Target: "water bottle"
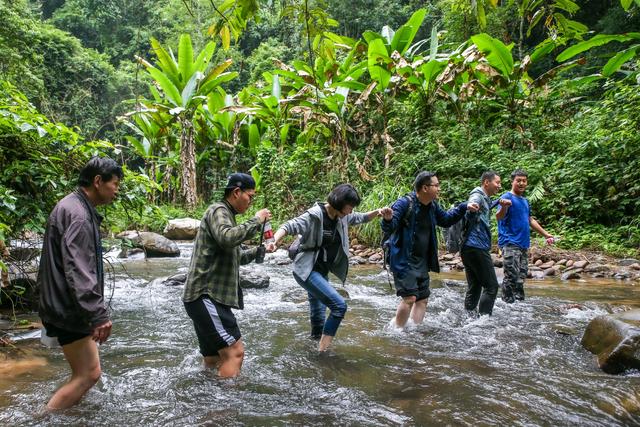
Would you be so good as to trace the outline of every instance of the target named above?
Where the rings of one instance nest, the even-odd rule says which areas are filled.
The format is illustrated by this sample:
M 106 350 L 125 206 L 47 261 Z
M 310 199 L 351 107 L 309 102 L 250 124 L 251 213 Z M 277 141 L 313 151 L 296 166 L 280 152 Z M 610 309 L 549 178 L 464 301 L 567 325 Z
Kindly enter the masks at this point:
M 274 242 L 274 233 L 271 226 L 270 221 L 266 221 L 264 225 L 263 232 L 263 240 L 267 245 L 270 243 Z

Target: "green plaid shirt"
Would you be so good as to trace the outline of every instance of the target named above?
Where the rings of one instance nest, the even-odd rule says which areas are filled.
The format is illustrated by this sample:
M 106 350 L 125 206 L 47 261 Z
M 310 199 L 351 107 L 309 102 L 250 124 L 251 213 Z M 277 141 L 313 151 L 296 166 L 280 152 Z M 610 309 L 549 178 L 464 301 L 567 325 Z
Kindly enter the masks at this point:
M 211 205 L 204 214 L 196 239 L 191 259 L 183 297 L 183 302 L 191 302 L 205 294 L 218 303 L 241 309 L 243 308 L 242 291 L 239 286 L 239 266 L 250 262 L 255 259 L 256 249 L 241 250 L 240 244 L 254 235 L 260 228 L 259 220 L 255 217 L 238 226 L 235 219 L 236 210 L 225 200 Z

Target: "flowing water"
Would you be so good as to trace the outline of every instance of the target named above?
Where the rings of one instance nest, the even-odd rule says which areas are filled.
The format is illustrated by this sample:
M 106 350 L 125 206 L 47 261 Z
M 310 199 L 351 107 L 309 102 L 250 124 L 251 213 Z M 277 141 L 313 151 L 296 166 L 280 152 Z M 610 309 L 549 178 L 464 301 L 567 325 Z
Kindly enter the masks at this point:
M 528 281 L 528 301 L 509 305 L 497 300 L 493 316 L 470 321 L 462 308 L 464 290 L 463 275 L 454 273 L 435 276 L 425 324 L 400 332 L 388 326 L 398 301 L 378 267 L 352 268 L 347 286 L 349 310 L 329 353 L 318 354 L 315 341 L 308 340 L 308 311 L 305 294 L 292 278 L 289 267 L 268 262 L 251 267 L 272 277 L 269 289 L 245 291 L 245 310 L 236 312 L 247 351 L 241 377 L 224 381 L 202 368 L 193 327 L 181 304 L 182 287 L 162 286 L 162 278 L 186 270 L 191 246 L 182 244 L 183 256 L 175 259 L 130 260 L 114 265 L 116 277 L 111 302 L 114 324 L 112 336 L 101 349 L 103 377 L 78 406 L 58 414 L 36 415 L 69 372 L 60 349 L 43 349 L 34 340 L 24 346 L 38 363 L 28 370 L 0 377 L 0 425 L 102 425 L 106 426 L 189 425 L 225 426 L 338 425 L 582 425 L 640 425 L 640 372 L 629 372 L 618 377 L 599 371 L 594 357 L 579 346 L 582 333 L 590 318 L 629 306 L 640 306 L 640 288 L 628 282 L 603 281 L 568 284 L 550 281 Z

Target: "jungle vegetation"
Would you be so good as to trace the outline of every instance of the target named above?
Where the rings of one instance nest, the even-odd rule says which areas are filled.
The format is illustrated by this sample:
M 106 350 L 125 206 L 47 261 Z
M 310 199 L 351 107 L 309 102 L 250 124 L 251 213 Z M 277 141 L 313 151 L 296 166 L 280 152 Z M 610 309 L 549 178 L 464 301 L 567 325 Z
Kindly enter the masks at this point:
M 78 168 L 93 154 L 111 155 L 125 166 L 126 174 L 119 201 L 105 211 L 111 232 L 134 227 L 160 231 L 168 218 L 187 215 L 199 217 L 206 205 L 217 198 L 228 174 L 238 170 L 252 173 L 260 187 L 254 210 L 267 205 L 274 213 L 276 225 L 321 199 L 339 182 L 351 182 L 362 192 L 364 210 L 388 204 L 407 191 L 418 170 L 436 170 L 442 183 L 442 205 L 464 201 L 484 170 L 498 170 L 507 190 L 509 172 L 518 167 L 529 171 L 529 196 L 535 216 L 552 232 L 563 236 L 562 247 L 591 249 L 622 256 L 638 256 L 640 239 L 640 0 L 355 0 L 348 2 L 337 0 L 1 0 L 0 13 L 0 242 L 16 238 L 28 231 L 42 232 L 51 207 L 74 186 Z M 357 229 L 360 242 L 377 245 L 380 233 L 377 224 Z

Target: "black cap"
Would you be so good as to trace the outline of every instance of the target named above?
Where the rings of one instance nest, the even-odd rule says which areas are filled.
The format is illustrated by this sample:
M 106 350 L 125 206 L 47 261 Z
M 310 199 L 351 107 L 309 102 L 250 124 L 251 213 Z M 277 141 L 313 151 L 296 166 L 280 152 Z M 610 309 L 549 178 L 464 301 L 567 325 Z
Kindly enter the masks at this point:
M 239 188 L 242 190 L 255 189 L 256 185 L 255 181 L 252 176 L 244 173 L 234 173 L 229 175 L 227 184 L 225 189 L 230 190 L 237 188 Z

